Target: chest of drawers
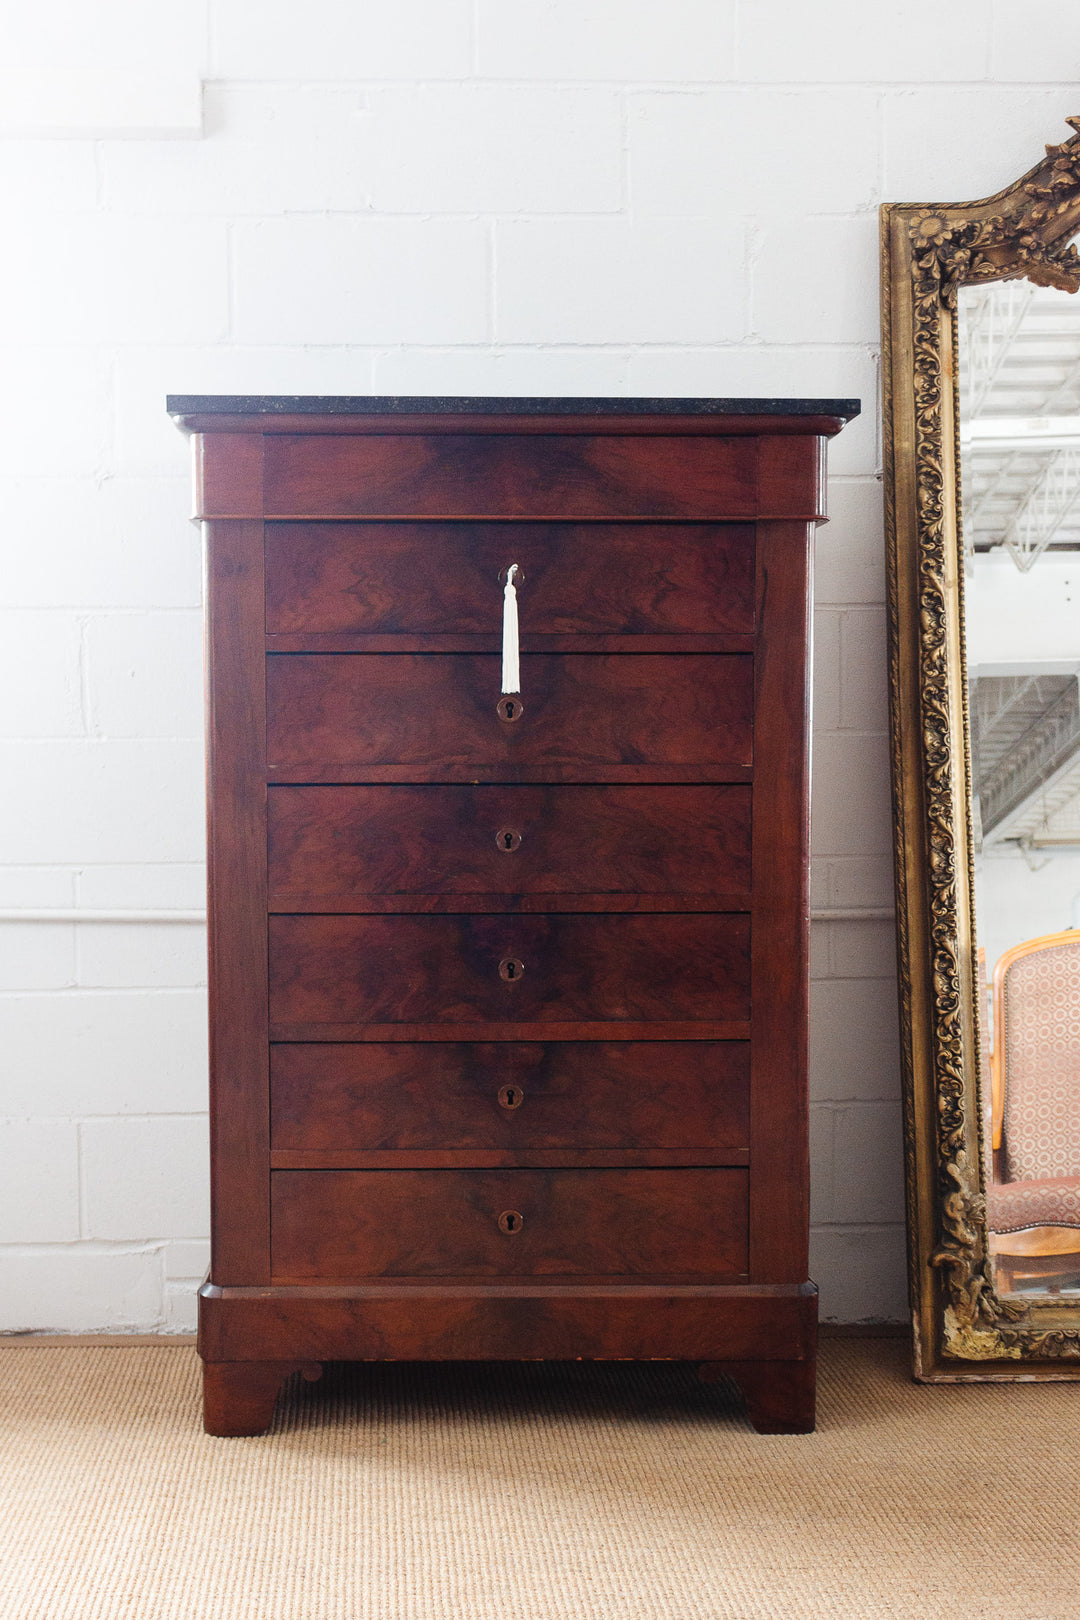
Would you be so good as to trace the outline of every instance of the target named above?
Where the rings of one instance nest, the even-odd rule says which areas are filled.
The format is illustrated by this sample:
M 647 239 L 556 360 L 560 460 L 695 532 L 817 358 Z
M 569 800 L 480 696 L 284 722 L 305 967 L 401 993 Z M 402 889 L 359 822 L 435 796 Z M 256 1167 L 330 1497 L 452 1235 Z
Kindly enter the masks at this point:
M 266 1428 L 283 1378 L 331 1359 L 670 1358 L 738 1378 L 759 1429 L 812 1428 L 817 1294 L 807 1277 L 808 578 L 814 524 L 821 519 L 824 444 L 859 407 L 852 401 L 178 399 L 168 406 L 194 438 L 197 513 L 206 530 L 213 1251 L 199 1310 L 208 1431 L 236 1435 Z M 504 580 L 516 563 L 521 669 L 508 693 L 502 658 Z

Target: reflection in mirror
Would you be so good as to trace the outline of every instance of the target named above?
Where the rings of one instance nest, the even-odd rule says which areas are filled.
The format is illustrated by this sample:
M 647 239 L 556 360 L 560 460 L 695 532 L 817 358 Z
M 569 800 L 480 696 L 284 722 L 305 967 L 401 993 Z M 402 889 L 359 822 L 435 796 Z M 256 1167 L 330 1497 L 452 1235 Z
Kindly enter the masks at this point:
M 978 1006 L 989 1248 L 999 1294 L 1080 1296 L 1080 298 L 1021 280 L 959 289 L 960 426 L 976 925 L 981 988 Z

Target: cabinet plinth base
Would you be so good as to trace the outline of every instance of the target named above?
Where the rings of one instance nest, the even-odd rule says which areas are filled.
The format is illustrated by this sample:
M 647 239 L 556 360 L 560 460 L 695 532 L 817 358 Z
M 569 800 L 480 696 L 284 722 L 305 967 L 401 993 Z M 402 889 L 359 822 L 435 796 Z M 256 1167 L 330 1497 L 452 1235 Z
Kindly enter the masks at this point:
M 755 1430 L 762 1434 L 797 1434 L 814 1432 L 815 1422 L 816 1356 L 804 1360 L 707 1362 L 699 1366 L 699 1377 L 708 1384 L 728 1375 L 738 1384 L 743 1394 L 749 1419 Z
M 744 1391 L 752 1423 L 761 1433 L 806 1432 L 813 1428 L 818 1295 L 813 1283 L 767 1285 L 518 1283 L 512 1286 L 479 1283 L 398 1281 L 345 1287 L 221 1287 L 208 1283 L 201 1289 L 199 1349 L 205 1365 L 206 1431 L 216 1435 L 252 1435 L 268 1428 L 282 1383 L 297 1370 L 311 1377 L 322 1361 L 445 1360 L 672 1360 L 699 1363 L 703 1379 L 731 1375 Z

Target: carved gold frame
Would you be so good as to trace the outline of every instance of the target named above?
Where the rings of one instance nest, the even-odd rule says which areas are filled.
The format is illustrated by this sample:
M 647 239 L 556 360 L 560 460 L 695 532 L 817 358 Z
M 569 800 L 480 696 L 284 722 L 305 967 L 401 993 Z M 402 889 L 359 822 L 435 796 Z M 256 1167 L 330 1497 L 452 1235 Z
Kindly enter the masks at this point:
M 1074 134 L 1008 189 L 974 204 L 889 204 L 881 210 L 886 521 L 889 603 L 889 672 L 909 1255 L 915 1374 L 919 1379 L 1080 1378 L 1080 1307 L 1046 1299 L 1028 1304 L 996 1294 L 988 1252 L 978 1085 L 977 964 L 974 946 L 973 863 L 964 651 L 957 410 L 956 305 L 959 285 L 1023 278 L 1072 292 L 1080 286 L 1080 259 L 1069 241 L 1080 229 L 1080 118 L 1071 118 Z

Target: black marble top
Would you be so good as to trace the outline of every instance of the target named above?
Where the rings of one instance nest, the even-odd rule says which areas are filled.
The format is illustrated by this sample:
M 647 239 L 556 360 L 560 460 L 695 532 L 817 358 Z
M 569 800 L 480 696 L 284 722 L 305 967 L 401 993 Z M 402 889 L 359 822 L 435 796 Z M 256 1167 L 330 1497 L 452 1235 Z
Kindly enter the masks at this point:
M 548 416 L 596 415 L 726 415 L 835 417 L 849 420 L 860 413 L 861 401 L 853 399 L 783 398 L 620 398 L 534 397 L 320 396 L 167 396 L 168 414 L 177 417 L 212 415 L 296 415 L 433 414 Z

